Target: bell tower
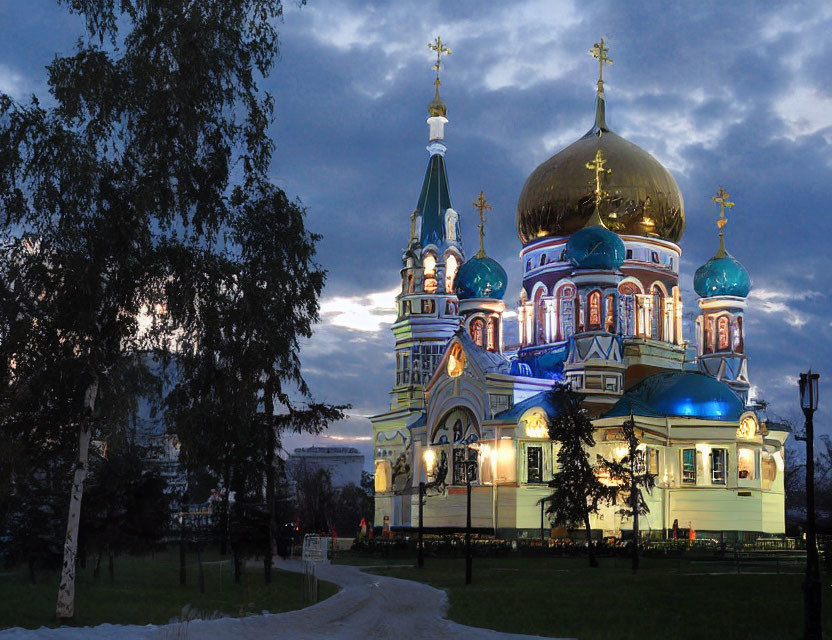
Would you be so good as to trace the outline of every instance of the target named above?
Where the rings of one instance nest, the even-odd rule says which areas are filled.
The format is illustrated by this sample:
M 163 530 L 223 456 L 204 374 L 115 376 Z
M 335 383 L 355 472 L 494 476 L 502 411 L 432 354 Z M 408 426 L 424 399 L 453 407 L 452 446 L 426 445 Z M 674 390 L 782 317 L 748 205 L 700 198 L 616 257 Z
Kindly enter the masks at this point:
M 749 275 L 744 266 L 725 250 L 724 228 L 727 223 L 724 211 L 733 207 L 734 203 L 728 200 L 729 194 L 720 188 L 716 196 L 711 199 L 720 206 L 720 216 L 717 222 L 719 229 L 719 247 L 717 253 L 696 271 L 694 278 L 694 289 L 700 297 L 698 301 L 700 312 L 696 322 L 697 364 L 700 371 L 728 384 L 748 405 L 749 381 L 747 359 L 745 354 L 744 327 L 743 323 L 746 300 L 751 285 Z
M 402 256 L 401 291 L 397 298 L 397 319 L 392 329 L 395 337 L 396 381 L 391 393 L 390 411 L 405 410 L 417 411 L 424 408 L 424 387 L 434 372 L 447 343 L 459 327 L 460 321 L 458 300 L 453 290 L 453 281 L 464 258 L 459 216 L 452 206 L 445 163 L 444 127 L 448 123 L 447 107 L 439 95 L 439 73 L 442 56 L 451 53 L 438 36 L 429 46 L 436 54 L 435 96 L 428 106 L 429 160 L 417 206 L 410 216 L 410 230 L 407 248 Z

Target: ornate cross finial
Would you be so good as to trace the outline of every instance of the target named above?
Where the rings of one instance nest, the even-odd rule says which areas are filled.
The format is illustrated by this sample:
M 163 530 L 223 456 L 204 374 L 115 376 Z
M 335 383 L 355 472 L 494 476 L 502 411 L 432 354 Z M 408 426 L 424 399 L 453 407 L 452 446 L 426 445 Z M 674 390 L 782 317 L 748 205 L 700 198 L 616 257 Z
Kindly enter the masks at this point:
M 441 39 L 441 37 L 437 36 L 434 42 L 428 44 L 429 49 L 435 51 L 437 57 L 436 62 L 432 67 L 436 72 L 436 84 L 439 85 L 439 73 L 441 62 L 441 56 L 451 54 L 451 50 L 445 46 Z
M 724 191 L 723 187 L 720 187 L 716 196 L 712 197 L 712 200 L 720 205 L 720 217 L 717 222 L 717 223 L 721 233 L 723 228 L 727 223 L 727 220 L 725 216 L 725 208 L 731 208 L 736 204 L 727 200 L 730 194 Z
M 477 200 L 473 202 L 473 206 L 479 211 L 480 222 L 478 226 L 479 230 L 480 247 L 478 252 L 476 255 L 477 258 L 482 258 L 486 256 L 484 249 L 484 229 L 486 218 L 485 211 L 494 209 L 491 206 L 484 197 L 484 192 L 481 191 Z
M 727 253 L 724 244 L 724 233 L 723 229 L 727 222 L 725 215 L 725 209 L 734 207 L 735 203 L 728 201 L 729 195 L 721 186 L 716 194 L 718 195 L 712 197 L 712 201 L 718 203 L 720 207 L 720 217 L 717 221 L 719 229 L 720 244 L 719 249 L 715 257 L 724 257 Z
M 598 59 L 598 93 L 602 93 L 604 90 L 604 64 L 605 62 L 612 67 L 612 58 L 606 55 L 611 51 L 604 43 L 604 39 L 602 37 L 600 42 L 596 42 L 589 51 L 589 55 Z
M 593 162 L 586 163 L 586 168 L 595 172 L 595 190 L 594 190 L 596 205 L 598 209 L 602 200 L 609 195 L 602 187 L 602 179 L 603 175 L 612 173 L 612 169 L 605 169 L 604 166 L 607 162 L 602 153 L 601 149 L 598 149 Z

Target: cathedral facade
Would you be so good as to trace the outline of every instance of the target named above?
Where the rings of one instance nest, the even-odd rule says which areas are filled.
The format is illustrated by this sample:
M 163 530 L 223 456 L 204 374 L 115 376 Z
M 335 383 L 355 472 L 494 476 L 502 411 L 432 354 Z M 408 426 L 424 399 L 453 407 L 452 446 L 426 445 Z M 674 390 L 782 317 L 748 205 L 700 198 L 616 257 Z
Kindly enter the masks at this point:
M 436 94 L 429 106 L 429 159 L 402 263 L 395 335 L 396 378 L 387 412 L 372 417 L 376 483 L 375 524 L 403 531 L 418 526 L 419 482 L 428 484 L 423 504 L 423 525 L 433 531 L 455 531 L 466 525 L 468 481 L 472 484 L 471 526 L 504 538 L 540 534 L 541 500 L 550 494 L 547 484 L 556 470 L 556 445 L 548 438 L 547 419 L 558 415 L 546 393 L 557 383 L 567 383 L 585 396 L 584 405 L 597 428 L 591 458 L 620 459 L 626 451 L 621 424 L 632 416 L 636 423 L 642 465 L 657 478 L 639 529 L 663 537 L 674 526 L 696 529 L 699 536 L 748 536 L 784 533 L 784 471 L 786 428 L 766 420 L 750 398 L 743 320 L 750 279 L 746 269 L 725 250 L 725 209 L 734 205 L 722 189 L 713 199 L 720 208 L 718 251 L 695 272 L 694 283 L 698 306 L 693 357 L 683 330 L 679 269 L 685 221 L 683 197 L 671 173 L 648 153 L 607 127 L 603 72 L 607 51 L 603 40 L 591 50 L 600 67 L 593 125 L 585 135 L 541 164 L 529 176 L 519 196 L 516 215 L 523 279 L 516 308 L 519 346 L 506 351 L 503 328 L 507 279 L 505 270 L 484 251 L 484 216 L 489 207 L 480 193 L 480 245 L 477 253 L 466 260 L 458 214 L 452 205 L 445 161 L 447 108 L 439 96 L 438 61 L 444 49 L 437 38 Z M 591 518 L 594 532 L 618 536 L 633 525 L 611 504 Z

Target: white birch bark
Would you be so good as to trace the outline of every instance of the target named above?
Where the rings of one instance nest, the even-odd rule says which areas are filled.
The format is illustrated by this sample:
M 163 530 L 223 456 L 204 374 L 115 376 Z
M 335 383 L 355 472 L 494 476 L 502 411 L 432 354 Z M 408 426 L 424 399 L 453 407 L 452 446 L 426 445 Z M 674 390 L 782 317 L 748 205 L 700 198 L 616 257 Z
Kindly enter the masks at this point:
M 66 535 L 61 579 L 59 585 L 58 597 L 56 607 L 56 616 L 60 619 L 73 618 L 74 612 L 76 560 L 79 524 L 84 485 L 88 473 L 89 463 L 89 449 L 92 435 L 91 423 L 98 387 L 97 378 L 88 388 L 85 394 L 85 417 L 79 425 L 79 443 L 78 458 L 73 478 Z

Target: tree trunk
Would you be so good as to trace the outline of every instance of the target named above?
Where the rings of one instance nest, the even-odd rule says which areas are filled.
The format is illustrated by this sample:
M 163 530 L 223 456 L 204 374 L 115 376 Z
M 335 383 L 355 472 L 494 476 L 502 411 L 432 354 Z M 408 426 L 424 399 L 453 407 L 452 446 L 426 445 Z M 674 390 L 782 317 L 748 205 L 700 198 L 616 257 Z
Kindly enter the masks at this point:
M 275 544 L 275 535 L 276 531 L 275 520 L 275 477 L 274 462 L 276 442 L 273 420 L 274 410 L 273 391 L 273 384 L 270 376 L 264 390 L 264 405 L 265 421 L 267 432 L 267 448 L 265 457 L 266 469 L 266 497 L 268 516 L 268 532 L 264 557 L 264 578 L 265 584 L 271 584 L 272 576 L 273 551 Z
M 95 564 L 93 570 L 93 578 L 97 580 L 100 576 L 101 553 L 99 551 L 96 555 Z
M 234 578 L 235 584 L 241 584 L 241 560 L 238 548 L 234 544 L 233 549 Z
M 80 515 L 84 484 L 88 473 L 89 463 L 89 450 L 92 434 L 92 421 L 98 388 L 98 381 L 96 377 L 85 392 L 85 415 L 79 425 L 79 443 L 78 456 L 73 478 L 65 541 L 62 571 L 56 607 L 56 618 L 61 619 L 73 618 L 74 614 L 76 559 Z
M 203 594 L 205 593 L 205 584 L 203 566 L 201 552 L 201 543 L 197 543 L 198 576 L 200 593 Z
M 220 517 L 220 555 L 226 556 L 228 552 L 228 532 L 230 517 L 230 504 L 229 500 L 230 490 L 230 466 L 226 461 L 224 468 L 223 483 L 224 481 L 225 494 L 222 499 L 222 507 Z
M 36 584 L 35 560 L 34 556 L 30 554 L 28 557 L 28 564 L 29 576 L 31 584 Z
M 631 498 L 633 505 L 633 537 L 632 560 L 632 569 L 635 573 L 639 568 L 639 502 L 640 504 L 637 482 L 634 474 L 632 475 Z
M 589 516 L 590 515 L 586 514 L 584 519 L 585 529 L 587 537 L 587 548 L 588 552 L 589 566 L 594 568 L 599 566 L 595 557 L 593 542 L 591 532 L 591 528 Z
M 111 585 L 114 583 L 114 554 L 112 550 L 108 550 L 108 573 Z

